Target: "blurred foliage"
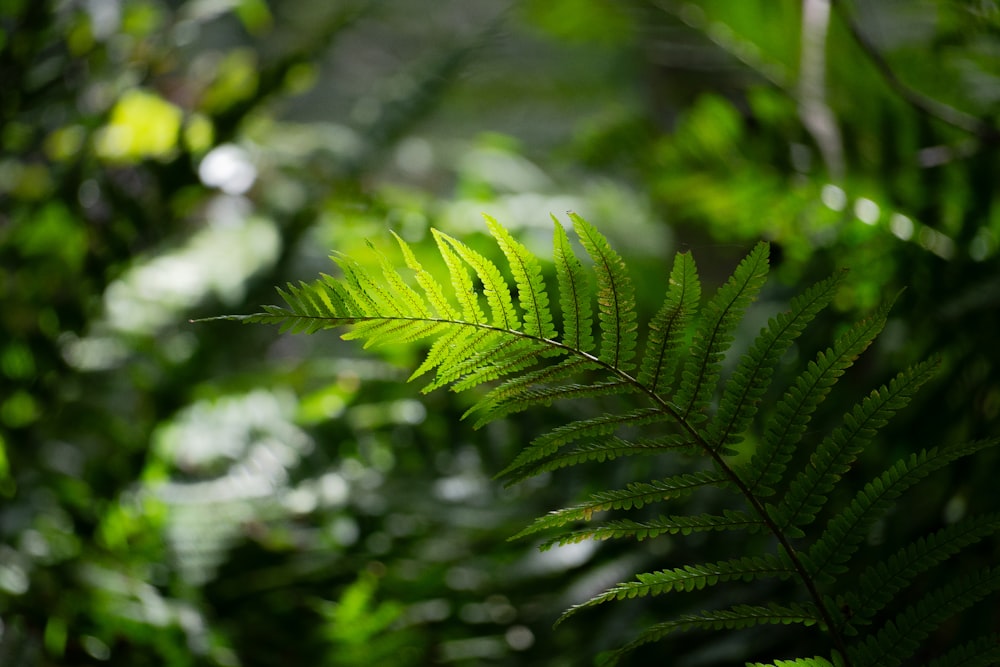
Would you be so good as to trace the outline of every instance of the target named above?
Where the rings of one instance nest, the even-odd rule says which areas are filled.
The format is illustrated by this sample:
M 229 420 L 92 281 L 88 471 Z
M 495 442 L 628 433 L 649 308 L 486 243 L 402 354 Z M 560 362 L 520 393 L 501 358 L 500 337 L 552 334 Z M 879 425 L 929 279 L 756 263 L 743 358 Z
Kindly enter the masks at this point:
M 594 483 L 582 474 L 558 478 L 559 493 L 542 484 L 500 490 L 488 477 L 537 428 L 564 420 L 559 408 L 475 435 L 459 421 L 464 399 L 433 393 L 417 403 L 399 383 L 412 353 L 395 349 L 373 363 L 331 338 L 275 339 L 270 332 L 188 323 L 190 317 L 251 310 L 274 299 L 272 285 L 326 271 L 326 254 L 389 244 L 388 229 L 416 242 L 433 226 L 467 235 L 487 211 L 545 257 L 549 214 L 572 209 L 599 224 L 644 276 L 660 276 L 663 261 L 676 247 L 695 247 L 708 283 L 762 236 L 784 252 L 778 274 L 789 286 L 847 265 L 853 272 L 828 328 L 905 286 L 884 344 L 851 381 L 874 387 L 891 368 L 938 350 L 946 369 L 908 422 L 897 424 L 882 445 L 895 456 L 927 441 L 965 439 L 998 432 L 999 217 L 996 196 L 999 13 L 994 1 L 836 2 L 824 30 L 803 24 L 801 2 L 446 0 L 433 10 L 406 0 L 319 2 L 112 0 L 104 2 L 0 1 L 0 373 L 0 664 L 216 665 L 350 664 L 359 637 L 401 664 L 576 665 L 627 636 L 635 617 L 656 618 L 656 606 L 638 604 L 590 617 L 600 634 L 578 623 L 550 630 L 558 612 L 635 568 L 669 561 L 670 541 L 540 553 L 503 541 L 530 517 Z M 907 509 L 934 525 L 943 502 L 952 514 L 997 507 L 990 481 L 995 461 L 958 472 Z M 824 46 L 819 100 L 838 131 L 821 142 L 803 109 L 802 43 Z M 723 664 L 753 653 L 754 637 L 709 645 L 694 634 L 678 643 L 689 664 Z M 637 285 L 647 309 L 662 298 L 661 278 Z M 775 288 L 759 304 L 762 318 L 782 305 L 787 293 Z

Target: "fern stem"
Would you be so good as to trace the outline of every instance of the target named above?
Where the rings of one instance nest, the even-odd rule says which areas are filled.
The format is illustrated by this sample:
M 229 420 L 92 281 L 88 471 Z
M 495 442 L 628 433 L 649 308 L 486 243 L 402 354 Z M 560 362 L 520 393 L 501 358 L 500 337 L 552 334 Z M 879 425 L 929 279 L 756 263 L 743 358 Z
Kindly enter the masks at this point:
M 739 476 L 725 461 L 721 452 L 710 445 L 702 436 L 700 432 L 680 416 L 678 409 L 653 391 L 639 384 L 641 390 L 645 392 L 659 408 L 668 413 L 694 440 L 711 458 L 737 489 L 742 493 L 753 510 L 761 519 L 786 553 L 794 569 L 813 600 L 819 613 L 836 648 L 844 658 L 843 667 L 851 667 L 851 662 L 847 654 L 846 645 L 815 583 L 783 530 L 771 517 L 761 502 Z M 609 369 L 624 380 L 629 381 L 629 374 L 613 369 Z

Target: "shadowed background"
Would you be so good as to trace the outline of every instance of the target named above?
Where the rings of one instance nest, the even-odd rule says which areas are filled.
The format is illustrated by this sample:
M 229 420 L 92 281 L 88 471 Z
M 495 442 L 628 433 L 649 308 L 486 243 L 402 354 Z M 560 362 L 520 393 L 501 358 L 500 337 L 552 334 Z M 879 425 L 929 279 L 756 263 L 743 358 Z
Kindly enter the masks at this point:
M 479 213 L 494 215 L 542 258 L 551 256 L 551 215 L 574 210 L 601 228 L 633 266 L 645 318 L 660 304 L 672 253 L 692 248 L 708 285 L 717 284 L 760 237 L 773 242 L 776 277 L 756 310 L 761 326 L 798 287 L 843 266 L 852 269 L 832 315 L 794 353 L 804 359 L 848 322 L 905 287 L 881 342 L 845 380 L 857 396 L 933 350 L 943 357 L 943 372 L 864 461 L 874 469 L 919 447 L 996 434 L 1000 420 L 997 162 L 1000 137 L 1000 8 L 988 0 L 901 2 L 594 0 L 265 2 L 261 0 L 9 1 L 0 4 L 0 663 L 14 665 L 578 665 L 629 639 L 635 629 L 687 604 L 684 599 L 609 605 L 551 630 L 558 613 L 636 570 L 667 567 L 680 542 L 583 544 L 543 553 L 507 539 L 533 517 L 610 480 L 605 469 L 551 475 L 507 490 L 491 478 L 535 432 L 567 420 L 564 406 L 475 432 L 459 419 L 471 399 L 441 391 L 425 396 L 403 384 L 418 354 L 403 348 L 364 354 L 333 336 L 283 337 L 266 328 L 188 323 L 194 317 L 246 312 L 277 301 L 272 286 L 331 270 L 330 251 L 374 262 L 366 242 L 390 253 L 392 231 L 418 246 L 433 225 L 491 254 Z M 950 473 L 904 509 L 926 528 L 996 506 L 996 455 Z M 731 664 L 782 644 L 778 635 L 678 636 L 676 665 Z M 662 645 L 635 655 L 635 665 L 663 658 Z M 734 349 L 744 349 L 757 330 L 749 326 Z M 987 545 L 977 557 L 996 561 L 997 545 Z

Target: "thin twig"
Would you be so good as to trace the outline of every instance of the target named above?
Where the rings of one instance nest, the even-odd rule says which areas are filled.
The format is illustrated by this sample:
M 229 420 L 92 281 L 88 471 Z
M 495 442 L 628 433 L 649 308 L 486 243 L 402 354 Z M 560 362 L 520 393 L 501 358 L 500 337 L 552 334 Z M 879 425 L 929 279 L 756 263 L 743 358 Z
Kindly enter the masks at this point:
M 839 15 L 855 41 L 874 66 L 890 88 L 912 107 L 922 113 L 958 129 L 971 133 L 983 139 L 995 140 L 1000 138 L 1000 130 L 979 118 L 930 97 L 914 89 L 900 79 L 874 42 L 863 32 L 843 7 L 843 3 L 834 0 L 833 4 L 837 9 Z

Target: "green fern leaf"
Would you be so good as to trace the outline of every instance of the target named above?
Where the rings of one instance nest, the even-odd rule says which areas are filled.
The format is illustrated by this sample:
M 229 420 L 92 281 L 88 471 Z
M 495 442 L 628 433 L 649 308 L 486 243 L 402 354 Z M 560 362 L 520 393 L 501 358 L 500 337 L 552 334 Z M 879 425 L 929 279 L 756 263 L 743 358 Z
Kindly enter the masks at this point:
M 330 290 L 330 294 L 322 294 L 324 287 L 320 281 L 312 284 L 301 283 L 297 286 L 290 283 L 283 289 L 279 287 L 277 291 L 287 305 L 288 309 L 271 306 L 264 307 L 266 312 L 240 318 L 244 323 L 278 324 L 281 332 L 304 333 L 313 333 L 320 330 L 359 322 L 363 319 L 351 313 L 350 298 L 338 285 L 338 290 Z
M 929 593 L 916 603 L 891 620 L 875 635 L 868 637 L 863 643 L 849 649 L 848 654 L 854 667 L 894 667 L 902 664 L 917 651 L 922 641 L 943 622 L 1000 588 L 1000 568 L 975 571 L 961 577 L 954 582 Z
M 873 392 L 853 408 L 844 418 L 844 423 L 828 435 L 815 450 L 801 473 L 794 477 L 787 493 L 774 515 L 783 531 L 789 527 L 811 523 L 826 502 L 836 483 L 849 468 L 857 456 L 894 414 L 907 405 L 918 389 L 933 376 L 939 366 L 936 360 L 920 364 L 897 375 L 889 384 Z
M 700 304 L 701 288 L 694 259 L 689 252 L 676 254 L 664 304 L 649 325 L 650 333 L 637 380 L 653 392 L 659 394 L 666 393 L 671 387 L 680 355 L 679 351 L 688 322 L 694 317 Z
M 809 658 L 802 658 L 787 660 L 776 660 L 772 663 L 746 663 L 746 667 L 835 667 L 834 663 L 822 657 L 817 656 Z
M 482 309 L 470 275 L 459 257 L 451 248 L 444 235 L 434 230 L 433 235 L 440 254 L 449 272 L 453 289 L 460 307 L 460 315 L 462 320 L 474 324 L 487 324 L 486 317 Z
M 399 272 L 382 253 L 377 250 L 372 242 L 368 241 L 367 245 L 377 257 L 383 275 L 394 296 L 390 297 L 395 303 L 399 304 L 406 315 L 413 318 L 430 318 L 434 316 L 423 297 L 407 283 Z
M 524 332 L 537 338 L 552 339 L 556 337 L 556 331 L 552 321 L 552 315 L 549 309 L 549 299 L 538 259 L 522 244 L 515 240 L 511 234 L 492 217 L 484 216 L 488 227 L 507 259 L 517 287 L 520 306 L 524 314 Z
M 516 332 L 484 329 L 474 334 L 467 341 L 475 343 L 464 349 L 450 351 L 445 356 L 447 363 L 442 365 L 435 380 L 426 387 L 426 392 L 454 382 L 453 391 L 460 391 L 469 389 L 485 381 L 496 379 L 505 375 L 521 371 L 537 363 L 552 350 L 543 342 L 523 337 Z
M 641 426 L 663 421 L 670 417 L 655 408 L 642 408 L 619 414 L 610 413 L 582 420 L 558 427 L 534 439 L 529 446 L 523 449 L 509 466 L 500 472 L 496 477 L 504 477 L 515 473 L 527 465 L 550 456 L 564 446 L 583 439 L 610 435 L 620 428 Z
M 560 295 L 560 305 L 563 318 L 564 337 L 562 342 L 569 348 L 583 352 L 589 352 L 594 348 L 592 307 L 593 289 L 581 263 L 574 253 L 565 231 L 560 223 L 553 217 L 554 227 L 554 258 Z
M 892 502 L 906 490 L 933 472 L 942 468 L 958 458 L 970 455 L 986 448 L 1000 444 L 1000 437 L 939 449 L 924 450 L 896 463 L 862 489 L 842 512 L 831 519 L 821 536 L 809 550 L 807 560 L 812 575 L 822 581 L 831 581 L 833 576 L 848 571 L 844 564 L 856 550 L 859 544 L 866 536 L 871 525 L 891 507 Z
M 543 542 L 538 548 L 543 551 L 555 546 L 563 546 L 588 540 L 600 540 L 629 538 L 639 540 L 650 539 L 663 535 L 688 535 L 695 532 L 743 530 L 758 532 L 766 527 L 764 521 L 747 513 L 731 510 L 724 510 L 721 515 L 704 514 L 692 516 L 661 516 L 656 519 L 641 521 L 627 519 L 613 520 L 592 528 L 586 528 L 566 533 Z
M 584 503 L 552 512 L 535 520 L 532 524 L 510 539 L 518 539 L 538 532 L 561 527 L 571 523 L 591 520 L 594 513 L 615 509 L 625 509 L 640 508 L 648 504 L 684 496 L 699 488 L 720 486 L 725 484 L 726 478 L 722 473 L 714 471 L 702 471 L 677 475 L 663 480 L 631 483 L 626 488 L 595 493 Z
M 499 415 L 522 411 L 531 407 L 546 407 L 559 400 L 594 398 L 604 396 L 619 396 L 631 393 L 638 392 L 638 388 L 625 382 L 612 380 L 607 382 L 588 384 L 579 384 L 573 383 L 561 385 L 532 388 L 528 388 L 518 394 L 516 398 L 505 400 L 501 406 L 495 406 L 491 409 L 490 420 L 495 419 Z M 544 354 L 547 349 L 543 348 L 538 353 Z
M 989 536 L 1000 532 L 1000 514 L 991 514 L 964 519 L 918 540 L 895 553 L 886 560 L 868 568 L 857 577 L 854 589 L 840 598 L 834 606 L 839 607 L 846 605 L 852 612 L 845 624 L 845 630 L 869 624 L 876 614 L 883 609 L 918 575 L 941 563 L 961 550 Z
M 770 384 L 775 368 L 789 347 L 799 336 L 816 315 L 828 305 L 835 295 L 843 279 L 843 272 L 815 285 L 791 301 L 790 310 L 770 320 L 767 328 L 763 329 L 748 352 L 743 355 L 737 367 L 727 382 L 716 414 L 709 428 L 709 442 L 717 449 L 730 447 L 742 441 L 743 433 L 756 413 L 758 403 Z
M 716 388 L 724 355 L 733 341 L 735 329 L 746 309 L 756 297 L 767 276 L 769 245 L 760 242 L 739 265 L 726 284 L 721 287 L 705 307 L 691 347 L 691 353 L 683 367 L 681 383 L 673 402 L 681 407 L 681 418 L 697 424 L 705 418 L 705 411 Z
M 674 620 L 658 624 L 646 629 L 634 640 L 622 648 L 610 654 L 606 662 L 602 662 L 602 667 L 613 667 L 628 653 L 643 645 L 658 641 L 670 633 L 697 629 L 712 630 L 733 630 L 750 628 L 762 625 L 797 624 L 808 626 L 817 624 L 820 620 L 815 608 L 810 604 L 772 605 L 736 605 L 727 609 L 684 615 Z
M 662 307 L 652 319 L 641 358 L 636 361 L 638 332 L 634 289 L 623 260 L 597 230 L 574 213 L 569 216 L 591 263 L 596 283 L 575 254 L 563 226 L 555 221 L 553 258 L 559 291 L 558 312 L 553 312 L 539 260 L 491 217 L 485 224 L 507 260 L 508 279 L 494 263 L 459 240 L 435 230 L 432 234 L 450 279 L 450 287 L 438 282 L 401 238 L 396 238 L 411 276 L 400 272 L 380 253 L 376 271 L 344 258 L 336 258 L 343 276 L 279 289 L 287 307 L 266 306 L 259 314 L 228 319 L 279 325 L 283 331 L 310 332 L 350 325 L 343 337 L 362 340 L 366 346 L 430 339 L 430 348 L 411 378 L 434 373 L 424 391 L 447 385 L 457 392 L 497 381 L 465 414 L 477 416 L 475 425 L 557 401 L 613 398 L 639 393 L 651 406 L 575 420 L 532 439 L 500 474 L 510 482 L 573 465 L 655 453 L 699 454 L 699 470 L 595 493 L 583 502 L 539 518 L 511 539 L 551 532 L 541 549 L 588 540 L 641 539 L 706 531 L 767 532 L 778 552 L 640 574 L 569 610 L 564 617 L 608 601 L 702 589 L 728 582 L 794 578 L 813 603 L 745 605 L 684 616 L 650 628 L 613 657 L 677 630 L 742 628 L 775 623 L 819 624 L 837 649 L 830 657 L 774 661 L 771 666 L 856 667 L 901 664 L 942 621 L 1000 587 L 1000 570 L 986 570 L 968 575 L 916 602 L 871 636 L 848 648 L 844 637 L 854 636 L 920 575 L 962 549 L 1000 530 L 1000 514 L 965 520 L 915 542 L 860 574 L 851 590 L 840 595 L 822 595 L 817 585 L 837 583 L 871 527 L 906 489 L 957 458 L 1000 443 L 1000 439 L 920 452 L 894 465 L 864 487 L 804 552 L 790 542 L 814 521 L 864 447 L 931 375 L 933 363 L 917 365 L 859 402 L 813 452 L 805 470 L 790 479 L 786 471 L 814 413 L 838 379 L 883 329 L 891 302 L 857 324 L 807 366 L 780 399 L 749 462 L 736 467 L 724 455 L 745 436 L 784 354 L 818 313 L 830 303 L 843 277 L 821 281 L 792 301 L 788 311 L 770 320 L 720 389 L 721 366 L 743 314 L 759 293 L 768 273 L 768 246 L 758 243 L 698 315 L 701 286 L 694 261 L 688 253 L 677 253 Z M 734 493 L 744 509 L 651 517 L 651 511 L 632 511 L 682 498 L 708 487 Z M 938 665 L 982 664 L 981 655 L 995 655 L 995 637 L 951 650 Z M 590 526 L 595 513 L 612 511 L 620 516 Z M 780 502 L 763 504 L 781 488 L 787 491 Z M 720 402 L 709 423 L 710 406 L 717 396 Z M 596 297 L 599 346 L 594 338 Z
M 635 355 L 637 331 L 634 289 L 623 260 L 611 247 L 606 238 L 576 213 L 569 213 L 580 241 L 593 260 L 598 286 L 597 300 L 602 342 L 599 358 L 615 370 L 626 373 L 630 371 L 634 365 L 631 361 Z
M 436 311 L 437 317 L 447 320 L 459 320 L 458 312 L 445 296 L 439 283 L 420 263 L 407 243 L 397 235 L 393 233 L 403 255 L 406 265 L 413 271 L 418 284 L 423 289 L 428 301 Z
M 483 290 L 491 315 L 491 324 L 502 331 L 515 331 L 520 329 L 520 322 L 511 298 L 509 287 L 494 263 L 455 238 L 436 230 L 431 230 L 436 239 L 444 239 L 455 251 L 475 272 L 483 286 Z
M 526 397 L 541 387 L 562 386 L 554 384 L 600 367 L 597 362 L 583 357 L 572 356 L 556 364 L 552 364 L 515 377 L 508 380 L 493 389 L 465 413 L 464 417 L 474 413 L 481 413 L 473 427 L 478 428 L 491 421 L 526 409 L 537 403 Z
M 751 581 L 768 578 L 787 579 L 794 573 L 776 556 L 766 554 L 758 557 L 746 557 L 713 563 L 686 566 L 679 568 L 637 574 L 635 581 L 621 583 L 594 597 L 565 611 L 557 621 L 556 625 L 582 610 L 611 601 L 665 594 L 671 592 L 690 592 L 730 581 Z
M 539 363 L 550 353 L 550 349 L 538 341 L 527 339 L 507 339 L 485 353 L 467 361 L 460 369 L 463 377 L 453 383 L 452 390 L 458 392 L 469 390 L 486 382 L 491 382 L 512 374 L 518 373 Z
M 858 322 L 835 342 L 834 346 L 820 353 L 799 376 L 778 403 L 774 414 L 766 422 L 762 439 L 749 464 L 740 468 L 737 473 L 747 484 L 749 492 L 758 497 L 768 497 L 776 492 L 774 487 L 783 479 L 785 470 L 817 407 L 827 396 L 835 383 L 883 329 L 892 301 L 881 306 L 873 315 Z
M 489 330 L 479 329 L 472 327 L 465 327 L 451 326 L 433 343 L 424 360 L 413 372 L 409 378 L 409 382 L 430 371 L 441 366 L 447 367 L 451 359 L 462 358 L 462 354 L 467 350 L 476 347 L 473 340 L 467 347 L 465 342 L 470 340 L 473 336 L 484 337 L 490 334 Z M 432 390 L 430 386 L 425 386 L 422 391 L 426 393 Z
M 508 476 L 506 484 L 513 484 L 535 475 L 591 461 L 604 462 L 628 456 L 643 455 L 647 456 L 661 454 L 671 451 L 688 454 L 700 453 L 700 449 L 695 442 L 677 434 L 656 439 L 645 439 L 631 441 L 616 437 L 603 438 L 597 441 L 578 445 L 568 450 L 561 450 L 555 454 L 532 464 L 526 465 L 517 472 Z
M 425 361 L 414 373 L 415 377 L 431 367 L 436 368 L 435 378 L 422 389 L 425 394 L 457 380 L 462 377 L 470 366 L 464 364 L 471 359 L 477 359 L 486 356 L 502 343 L 510 339 L 505 332 L 473 325 L 464 325 L 457 332 L 453 332 L 442 345 L 433 345 Z
M 925 667 L 994 667 L 1000 663 L 1000 634 L 993 634 L 967 643 L 952 649 L 943 655 L 931 661 Z

